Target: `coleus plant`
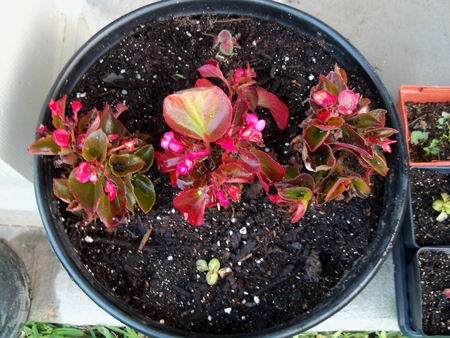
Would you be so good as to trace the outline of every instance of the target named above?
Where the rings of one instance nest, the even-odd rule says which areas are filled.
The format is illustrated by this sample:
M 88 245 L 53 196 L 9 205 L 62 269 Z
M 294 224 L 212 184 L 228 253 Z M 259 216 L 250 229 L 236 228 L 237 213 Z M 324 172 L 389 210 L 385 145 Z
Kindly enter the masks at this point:
M 311 199 L 314 195 L 316 205 L 321 205 L 328 201 L 338 198 L 342 198 L 345 191 L 348 200 L 354 195 L 364 198 L 370 194 L 370 177 L 374 172 L 385 176 L 389 170 L 382 152 L 391 152 L 390 144 L 396 143 L 388 138 L 399 131 L 385 127 L 385 110 L 379 109 L 369 111 L 368 105 L 370 101 L 347 88 L 347 74 L 336 65 L 334 71 L 325 76 L 321 75 L 318 85 L 312 88 L 309 101 L 313 113 L 302 122 L 303 134 L 291 141 L 291 147 L 301 152 L 303 163 L 309 173 L 300 173 L 298 168 L 292 168 L 286 171 L 286 175 L 282 181 L 275 184 L 279 195 L 268 195 L 271 200 L 281 205 L 290 205 L 291 221 L 296 222 L 302 217 Z
M 143 175 L 152 165 L 154 158 L 154 150 L 152 145 L 147 143 L 148 136 L 140 133 L 132 134 L 116 119 L 129 108 L 119 103 L 114 113 L 108 104 L 101 113 L 94 109 L 81 118 L 77 117 L 82 105 L 77 100 L 72 103 L 73 113 L 71 117 L 67 116 L 65 110 L 67 95 L 57 101 L 51 100 L 48 104 L 52 112 L 52 123 L 55 130 L 51 131 L 43 125 L 36 131 L 40 138 L 27 150 L 33 154 L 52 155 L 59 155 L 63 163 L 69 165 L 70 173 L 68 178 L 53 179 L 53 192 L 60 199 L 69 204 L 66 210 L 83 215 L 83 224 L 87 226 L 97 215 L 106 227 L 115 226 L 122 222 L 127 210 L 133 213 L 136 202 L 144 212 L 148 212 L 153 206 L 155 199 L 155 194 L 153 184 L 147 176 Z
M 228 56 L 232 55 L 234 47 L 240 47 L 236 40 L 229 31 L 224 29 L 219 33 L 217 37 L 214 38 L 213 45 L 213 49 L 215 49 L 218 45 L 220 50 L 223 54 Z
M 195 225 L 204 224 L 204 208 L 225 207 L 229 205 L 230 199 L 236 202 L 240 200 L 243 184 L 252 182 L 257 176 L 266 191 L 284 176 L 284 168 L 273 160 L 269 155 L 258 149 L 263 145 L 262 132 L 266 123 L 254 114 L 256 107 L 263 107 L 269 109 L 279 129 L 286 128 L 289 113 L 287 107 L 274 95 L 259 87 L 252 86 L 256 75 L 247 63 L 247 70 L 238 68 L 230 79 L 225 78 L 216 61 L 211 60 L 198 69 L 202 79 L 197 80 L 195 87 L 172 94 L 165 98 L 163 107 L 165 120 L 173 130 L 165 134 L 161 141 L 162 148 L 167 150 L 163 153 L 155 152 L 158 165 L 163 173 L 170 173 L 172 185 L 180 187 L 181 191 L 174 200 L 174 205 L 188 222 Z M 220 88 L 212 84 L 206 77 L 219 78 L 227 89 L 228 95 Z

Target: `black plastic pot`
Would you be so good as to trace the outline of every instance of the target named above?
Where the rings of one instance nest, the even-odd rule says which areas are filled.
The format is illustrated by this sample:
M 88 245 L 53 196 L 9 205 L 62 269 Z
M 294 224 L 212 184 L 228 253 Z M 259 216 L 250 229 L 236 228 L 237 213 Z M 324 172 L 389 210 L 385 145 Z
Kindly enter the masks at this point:
M 408 201 L 406 208 L 406 212 L 403 224 L 404 242 L 407 248 L 412 249 L 418 249 L 421 247 L 416 241 L 414 226 L 413 216 L 412 199 L 411 194 L 411 190 L 409 187 L 408 192 Z M 446 166 L 442 167 L 436 167 L 420 167 L 410 168 L 410 170 L 416 170 L 420 169 L 427 170 L 433 170 L 438 172 L 442 174 L 450 174 L 450 167 Z
M 411 323 L 411 327 L 413 328 L 423 337 L 448 338 L 450 335 L 435 335 L 431 336 L 424 333 L 423 328 L 423 313 L 422 300 L 421 277 L 418 261 L 419 256 L 422 251 L 443 252 L 450 254 L 450 247 L 424 247 L 418 250 L 409 264 L 406 271 L 408 275 L 407 286 L 409 301 Z
M 24 325 L 28 317 L 31 303 L 29 293 L 29 278 L 24 264 L 17 254 L 6 244 L 0 241 L 0 338 L 15 338 L 19 336 Z
M 126 15 L 105 28 L 88 41 L 69 62 L 56 81 L 47 99 L 56 98 L 70 92 L 86 71 L 138 24 L 154 19 L 166 19 L 169 15 L 178 16 L 206 13 L 215 13 L 221 15 L 243 15 L 272 20 L 308 34 L 315 39 L 324 41 L 324 46 L 339 62 L 340 67 L 347 70 L 367 84 L 372 92 L 379 94 L 381 107 L 388 110 L 386 125 L 401 131 L 396 136 L 397 143 L 393 144 L 393 151 L 387 158 L 389 169 L 386 186 L 384 207 L 378 226 L 378 231 L 367 249 L 366 255 L 356 262 L 341 281 L 336 284 L 323 302 L 306 314 L 273 328 L 258 332 L 233 335 L 233 337 L 288 337 L 317 325 L 347 305 L 367 284 L 377 271 L 393 246 L 404 214 L 404 204 L 407 187 L 407 172 L 406 149 L 402 127 L 394 105 L 385 88 L 371 66 L 357 50 L 344 38 L 325 24 L 302 12 L 281 4 L 265 0 L 228 0 L 194 1 L 170 0 L 153 4 Z M 52 190 L 53 170 L 51 160 L 37 156 L 35 163 L 35 186 L 39 209 L 50 241 L 58 257 L 73 279 L 93 301 L 120 321 L 135 329 L 153 337 L 211 337 L 211 335 L 185 332 L 166 327 L 150 320 L 124 306 L 101 287 L 85 268 L 72 248 L 59 219 L 55 215 L 57 206 Z M 38 124 L 50 125 L 51 114 L 44 104 Z

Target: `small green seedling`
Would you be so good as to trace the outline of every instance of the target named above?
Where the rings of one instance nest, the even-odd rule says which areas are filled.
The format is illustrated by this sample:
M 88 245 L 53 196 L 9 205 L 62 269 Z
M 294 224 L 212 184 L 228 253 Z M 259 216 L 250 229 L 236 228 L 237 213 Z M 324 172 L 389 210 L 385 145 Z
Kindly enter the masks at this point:
M 200 271 L 204 272 L 208 271 L 207 275 L 206 276 L 206 280 L 209 285 L 213 285 L 216 284 L 218 277 L 224 278 L 227 272 L 229 272 L 229 268 L 223 267 L 225 268 L 220 269 L 220 263 L 218 259 L 214 258 L 213 259 L 212 258 L 208 264 L 205 260 L 201 259 L 197 260 L 196 265 L 197 270 Z
M 447 193 L 442 193 L 441 195 L 442 199 L 435 200 L 432 205 L 433 209 L 439 212 L 441 212 L 437 218 L 435 219 L 439 222 L 443 222 L 447 218 L 450 213 L 450 197 Z
M 232 55 L 234 47 L 241 47 L 237 43 L 235 39 L 232 35 L 228 30 L 222 30 L 214 40 L 213 43 L 213 49 L 215 49 L 218 45 L 220 50 L 223 54 L 228 56 Z
M 411 144 L 416 145 L 428 139 L 428 133 L 416 130 L 410 133 L 410 140 Z

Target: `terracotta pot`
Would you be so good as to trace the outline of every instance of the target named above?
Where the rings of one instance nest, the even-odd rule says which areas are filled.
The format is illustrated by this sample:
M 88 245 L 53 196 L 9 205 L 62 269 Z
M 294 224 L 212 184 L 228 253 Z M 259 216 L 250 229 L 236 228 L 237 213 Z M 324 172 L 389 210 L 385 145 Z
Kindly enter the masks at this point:
M 410 167 L 427 167 L 450 166 L 450 161 L 438 161 L 434 160 L 430 162 L 412 162 L 409 155 L 410 134 L 408 128 L 407 117 L 407 113 L 405 105 L 406 102 L 422 103 L 433 102 L 445 102 L 450 101 L 450 87 L 424 86 L 402 85 L 399 90 L 399 100 L 397 105 L 397 109 L 404 128 L 407 143 L 409 162 Z

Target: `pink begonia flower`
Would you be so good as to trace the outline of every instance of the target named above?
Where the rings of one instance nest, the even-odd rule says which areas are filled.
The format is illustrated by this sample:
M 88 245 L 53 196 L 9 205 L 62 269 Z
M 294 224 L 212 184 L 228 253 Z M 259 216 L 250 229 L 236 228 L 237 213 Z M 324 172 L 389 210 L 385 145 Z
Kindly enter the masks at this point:
M 120 136 L 116 134 L 111 134 L 109 135 L 108 136 L 108 141 L 110 142 L 118 138 Z
M 187 154 L 184 158 L 184 162 L 177 165 L 177 171 L 180 175 L 184 175 L 188 173 L 189 171 L 193 169 L 194 165 L 194 160 L 202 158 L 212 153 L 208 151 L 197 151 L 195 152 L 191 152 Z
M 277 203 L 278 203 L 282 202 L 282 198 L 281 197 L 277 195 L 277 196 L 269 194 L 268 195 L 268 196 L 270 200 L 271 201 Z
M 95 171 L 90 169 L 90 166 L 88 162 L 84 161 L 78 167 L 75 173 L 75 177 L 78 182 L 81 183 L 85 183 L 89 181 L 91 181 L 94 185 L 95 186 L 98 179 Z
M 447 298 L 450 298 L 450 289 L 448 288 L 443 291 L 443 295 Z
M 48 128 L 41 124 L 39 128 L 36 131 L 36 135 L 37 133 L 40 137 L 50 135 L 48 134 L 52 134 L 51 133 Z
M 226 150 L 231 151 L 233 152 L 238 150 L 234 147 L 234 141 L 232 137 L 228 135 L 227 135 L 219 141 L 215 142 L 217 144 L 224 148 Z
M 381 146 L 383 150 L 383 151 L 391 153 L 390 143 L 391 144 L 396 143 L 396 141 L 394 140 L 387 140 L 383 141 L 377 141 L 377 144 Z
M 69 142 L 70 136 L 68 132 L 66 130 L 62 129 L 56 129 L 53 133 L 53 139 L 56 144 L 62 148 L 68 148 L 69 146 Z
M 223 207 L 224 207 L 228 206 L 230 202 L 228 198 L 226 196 L 225 192 L 222 190 L 218 190 L 215 195 L 216 195 L 217 199 L 219 200 L 219 204 Z
M 122 142 L 122 146 L 129 150 L 129 151 L 133 151 L 134 149 L 135 144 L 137 144 L 137 137 L 132 140 L 126 141 L 124 141 Z
M 116 197 L 117 193 L 117 188 L 115 184 L 109 180 L 108 180 L 105 186 L 105 193 L 107 193 L 109 201 L 111 201 Z
M 55 100 L 51 99 L 48 104 L 49 107 L 54 115 L 60 116 L 61 114 L 62 109 L 60 104 L 58 104 Z
M 227 194 L 236 202 L 240 200 L 241 196 L 241 192 L 239 188 L 235 186 L 231 186 L 225 185 Z
M 243 130 L 239 131 L 239 138 L 255 142 L 260 142 L 261 138 L 262 137 L 261 132 L 265 127 L 266 123 L 265 120 L 258 120 L 257 116 L 253 114 L 247 114 L 246 120 L 247 124 L 247 125 Z
M 316 92 L 313 94 L 313 99 L 315 103 L 323 107 L 327 107 L 332 106 L 336 103 L 337 99 L 336 97 L 329 92 L 325 90 L 321 90 Z
M 199 159 L 211 154 L 211 152 L 207 151 L 194 151 L 196 152 L 191 152 L 186 155 L 191 159 Z
M 79 136 L 78 134 L 77 141 L 77 148 L 78 150 L 82 150 L 83 146 L 87 136 L 86 134 L 80 134 Z
M 339 94 L 338 99 L 339 104 L 349 110 L 353 110 L 356 108 L 359 101 L 359 94 L 354 93 L 350 90 L 344 90 Z
M 79 112 L 81 110 L 82 106 L 82 104 L 78 101 L 73 101 L 72 104 L 72 109 L 75 114 Z
M 175 140 L 174 135 L 175 134 L 171 131 L 164 134 L 164 136 L 161 140 L 161 146 L 163 149 L 167 149 L 169 148 L 173 151 L 177 153 L 178 153 L 184 150 L 184 148 L 179 142 Z
M 244 73 L 244 70 L 241 68 L 240 68 L 236 69 L 236 70 L 232 80 L 233 84 L 235 84 L 239 82 L 239 81 L 242 77 Z

